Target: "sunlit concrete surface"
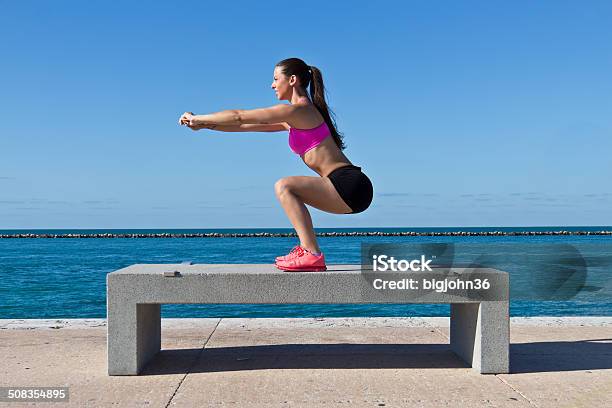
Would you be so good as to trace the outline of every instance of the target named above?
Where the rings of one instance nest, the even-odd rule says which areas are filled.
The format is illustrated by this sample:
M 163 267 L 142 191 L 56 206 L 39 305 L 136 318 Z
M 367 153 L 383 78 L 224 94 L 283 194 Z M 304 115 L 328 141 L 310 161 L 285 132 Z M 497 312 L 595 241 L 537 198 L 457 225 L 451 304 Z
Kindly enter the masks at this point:
M 322 407 L 337 406 L 389 407 L 402 406 L 433 407 L 445 406 L 575 407 L 608 406 L 612 405 L 612 318 L 511 318 L 511 374 L 481 375 L 474 372 L 451 351 L 449 343 L 449 318 L 200 319 L 162 319 L 162 350 L 139 376 L 115 377 L 107 375 L 106 322 L 102 319 L 50 320 L 0 320 L 0 386 L 70 386 L 69 403 L 0 403 L 4 406 L 114 406 L 178 407 L 201 406 L 267 407 L 284 406 Z

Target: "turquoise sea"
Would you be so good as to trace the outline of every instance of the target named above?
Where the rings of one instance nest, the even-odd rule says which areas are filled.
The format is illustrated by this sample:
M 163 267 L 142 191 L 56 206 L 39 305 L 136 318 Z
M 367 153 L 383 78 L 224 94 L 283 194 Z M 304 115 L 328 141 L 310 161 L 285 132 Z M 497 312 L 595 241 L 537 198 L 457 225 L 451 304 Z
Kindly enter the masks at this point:
M 178 263 L 188 260 L 196 263 L 273 263 L 275 256 L 286 254 L 298 242 L 296 237 L 206 237 L 198 238 L 0 238 L 0 318 L 104 318 L 106 313 L 105 282 L 106 274 L 135 263 Z M 501 236 L 360 236 L 318 237 L 328 264 L 359 263 L 361 244 L 369 243 L 410 244 L 416 247 L 452 249 L 453 262 L 468 263 L 475 261 L 507 271 L 511 282 L 511 316 L 612 316 L 612 235 Z M 163 317 L 313 317 L 346 316 L 449 316 L 449 305 L 379 305 L 163 305 L 162 310 Z M 315 232 L 378 231 L 386 232 L 519 231 L 611 231 L 612 227 L 562 227 L 488 228 L 318 228 Z M 292 233 L 293 229 L 242 229 L 182 230 L 0 230 L 0 234 L 139 233 Z M 579 282 L 556 297 L 545 298 L 546 290 L 533 291 L 534 287 L 546 288 L 566 282 Z

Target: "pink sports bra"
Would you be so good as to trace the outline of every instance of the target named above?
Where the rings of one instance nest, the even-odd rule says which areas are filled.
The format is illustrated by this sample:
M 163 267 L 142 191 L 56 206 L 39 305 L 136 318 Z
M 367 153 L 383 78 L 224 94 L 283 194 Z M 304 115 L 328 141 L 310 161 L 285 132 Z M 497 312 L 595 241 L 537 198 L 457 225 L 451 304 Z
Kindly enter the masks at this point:
M 323 121 L 320 126 L 310 129 L 289 128 L 289 145 L 292 151 L 298 155 L 302 155 L 317 146 L 327 137 L 331 135 L 331 133 L 325 121 Z

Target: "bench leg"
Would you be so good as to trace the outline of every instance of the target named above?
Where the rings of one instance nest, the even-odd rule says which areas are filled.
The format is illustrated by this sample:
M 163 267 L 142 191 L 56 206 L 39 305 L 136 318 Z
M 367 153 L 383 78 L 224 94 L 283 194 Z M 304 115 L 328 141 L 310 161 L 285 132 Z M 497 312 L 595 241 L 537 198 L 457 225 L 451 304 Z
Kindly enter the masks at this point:
M 109 303 L 107 313 L 108 332 L 107 336 L 108 352 L 108 375 L 137 375 L 151 358 L 161 349 L 161 308 L 159 304 L 143 304 Z
M 479 303 L 461 303 L 451 304 L 450 337 L 450 342 L 452 350 L 470 365 L 476 371 L 482 374 L 488 374 L 509 373 L 509 306 L 507 301 L 486 301 Z

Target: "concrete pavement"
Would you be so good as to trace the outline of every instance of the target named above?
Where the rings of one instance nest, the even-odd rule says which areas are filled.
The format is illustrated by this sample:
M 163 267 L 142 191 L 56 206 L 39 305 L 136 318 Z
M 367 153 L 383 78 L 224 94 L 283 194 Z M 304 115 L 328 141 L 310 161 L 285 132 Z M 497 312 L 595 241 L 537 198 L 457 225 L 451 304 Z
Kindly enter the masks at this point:
M 162 350 L 139 377 L 110 377 L 106 375 L 106 321 L 101 319 L 51 320 L 0 320 L 0 386 L 70 386 L 69 403 L 57 403 L 50 406 L 110 406 L 181 407 L 202 406 L 265 407 L 288 406 L 319 407 L 339 406 L 388 407 L 405 406 L 428 407 L 450 406 L 475 407 L 583 407 L 612 405 L 612 318 L 511 318 L 511 374 L 477 375 L 449 350 L 449 318 L 200 319 L 162 319 Z M 12 407 L 36 405 L 11 402 L 0 405 Z

